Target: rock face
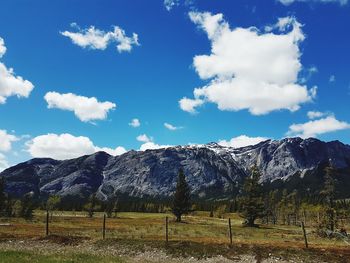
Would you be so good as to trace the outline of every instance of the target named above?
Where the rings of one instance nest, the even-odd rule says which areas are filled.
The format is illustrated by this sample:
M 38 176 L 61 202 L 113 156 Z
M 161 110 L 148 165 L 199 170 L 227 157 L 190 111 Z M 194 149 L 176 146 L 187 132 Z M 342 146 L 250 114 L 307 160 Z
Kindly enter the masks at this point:
M 237 181 L 242 179 L 243 172 L 236 163 L 229 153 L 218 155 L 213 151 L 205 147 L 176 147 L 172 148 L 153 150 L 142 152 L 131 151 L 119 157 L 112 157 L 105 168 L 103 182 L 99 190 L 99 194 L 105 197 L 112 195 L 115 191 L 127 193 L 133 196 L 141 196 L 145 195 L 150 196 L 168 196 L 172 194 L 176 184 L 178 170 L 182 167 L 187 175 L 187 180 L 194 194 L 203 197 L 209 194 L 219 196 L 224 195 L 231 190 L 231 186 Z
M 287 138 L 280 141 L 273 141 L 269 140 L 256 145 L 235 149 L 213 143 L 205 145 L 172 147 L 164 149 L 141 151 L 130 151 L 120 156 L 111 156 L 103 152 L 70 160 L 58 161 L 51 159 L 34 159 L 14 166 L 2 172 L 0 176 L 5 176 L 7 191 L 15 196 L 19 196 L 31 191 L 38 195 L 57 194 L 63 196 L 71 196 L 86 197 L 95 191 L 100 199 L 107 199 L 118 193 L 136 197 L 169 197 L 174 191 L 179 168 L 183 168 L 192 191 L 193 195 L 204 199 L 217 198 L 223 198 L 229 196 L 236 187 L 240 185 L 249 172 L 250 167 L 256 164 L 260 169 L 262 176 L 261 180 L 270 182 L 279 179 L 287 180 L 292 176 L 298 174 L 302 177 L 306 172 L 314 170 L 322 163 L 328 162 L 335 167 L 341 169 L 350 168 L 350 146 L 337 141 L 327 143 L 314 139 Z
M 328 143 L 312 138 L 304 140 L 300 138 L 289 138 L 279 141 L 266 141 L 254 146 L 251 146 L 233 150 L 235 159 L 239 165 L 247 169 L 253 165 L 257 164 L 262 173 L 262 181 L 270 181 L 278 179 L 287 179 L 294 174 L 299 173 L 303 176 L 306 172 L 314 169 L 322 163 L 327 162 L 334 167 L 340 169 L 345 168 L 350 166 L 350 145 L 345 145 L 338 141 L 328 142 Z

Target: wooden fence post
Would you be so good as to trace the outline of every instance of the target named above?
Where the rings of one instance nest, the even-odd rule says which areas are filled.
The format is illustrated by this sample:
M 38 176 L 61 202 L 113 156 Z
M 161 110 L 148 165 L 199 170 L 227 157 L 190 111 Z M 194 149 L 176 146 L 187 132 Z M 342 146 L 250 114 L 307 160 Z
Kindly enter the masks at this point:
M 105 232 L 106 228 L 105 230 L 106 224 L 106 215 L 104 212 L 103 219 L 103 227 L 102 231 L 103 239 L 105 239 Z
M 229 225 L 229 231 L 230 245 L 232 245 L 232 231 L 231 224 L 231 220 L 230 217 L 228 221 Z
M 308 244 L 306 232 L 304 223 L 302 220 L 301 225 L 302 229 L 305 243 L 305 247 L 308 248 Z
M 166 216 L 166 221 L 165 219 L 166 223 L 165 221 L 166 225 L 166 242 L 167 244 L 169 239 L 168 232 L 168 216 Z
M 50 235 L 49 234 L 49 212 L 47 209 L 46 214 L 46 236 Z

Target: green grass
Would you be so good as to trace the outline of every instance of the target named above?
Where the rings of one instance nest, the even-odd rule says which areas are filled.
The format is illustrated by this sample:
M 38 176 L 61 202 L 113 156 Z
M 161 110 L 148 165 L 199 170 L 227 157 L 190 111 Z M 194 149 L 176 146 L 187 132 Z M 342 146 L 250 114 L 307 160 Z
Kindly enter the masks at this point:
M 65 254 L 43 255 L 32 252 L 16 251 L 0 251 L 0 262 L 3 263 L 27 263 L 25 262 L 34 263 L 92 263 L 98 262 L 105 263 L 118 263 L 127 262 L 119 258 L 115 257 L 94 256 L 89 254 Z

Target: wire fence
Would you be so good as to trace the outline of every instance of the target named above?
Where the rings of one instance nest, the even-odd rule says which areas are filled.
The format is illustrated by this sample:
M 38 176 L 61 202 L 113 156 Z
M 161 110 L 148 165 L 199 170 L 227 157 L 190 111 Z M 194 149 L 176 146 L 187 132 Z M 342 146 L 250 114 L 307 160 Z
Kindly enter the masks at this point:
M 10 218 L 1 220 L 0 225 L 0 238 L 13 238 L 40 237 L 54 235 L 89 238 L 90 239 L 119 239 L 160 240 L 165 242 L 182 241 L 188 241 L 212 243 L 218 243 L 232 245 L 242 243 L 261 243 L 272 242 L 278 244 L 293 245 L 307 248 L 311 246 L 319 246 L 331 243 L 333 244 L 349 246 L 349 237 L 347 234 L 335 232 L 329 233 L 329 238 L 318 238 L 313 228 L 306 228 L 302 221 L 300 228 L 299 226 L 275 225 L 262 225 L 258 228 L 254 228 L 242 227 L 240 220 L 229 216 L 225 219 L 195 216 L 188 216 L 184 217 L 184 222 L 178 224 L 171 215 L 164 214 L 124 213 L 117 217 L 107 218 L 106 214 L 102 213 L 95 214 L 91 219 L 80 213 L 70 213 L 69 215 L 62 213 L 41 213 L 36 215 L 32 221 L 28 221 Z

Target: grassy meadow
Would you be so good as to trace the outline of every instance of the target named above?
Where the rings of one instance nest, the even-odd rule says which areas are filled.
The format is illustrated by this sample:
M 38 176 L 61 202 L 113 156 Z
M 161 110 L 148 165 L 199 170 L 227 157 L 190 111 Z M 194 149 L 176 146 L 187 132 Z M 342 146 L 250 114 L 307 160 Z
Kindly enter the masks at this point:
M 174 217 L 170 214 L 144 213 L 121 212 L 114 218 L 106 218 L 106 239 L 102 241 L 102 233 L 103 213 L 95 213 L 94 218 L 88 218 L 84 212 L 66 212 L 56 211 L 50 219 L 49 237 L 45 237 L 45 225 L 46 213 L 42 211 L 36 211 L 32 221 L 16 218 L 0 221 L 0 262 L 94 262 L 95 257 L 100 258 L 99 262 L 124 262 L 120 256 L 111 258 L 107 255 L 100 256 L 94 255 L 88 256 L 90 252 L 86 251 L 82 254 L 78 254 L 75 250 L 55 256 L 45 252 L 44 255 L 25 249 L 12 249 L 8 242 L 21 240 L 29 244 L 32 242 L 45 241 L 67 247 L 81 246 L 81 244 L 91 244 L 103 250 L 104 247 L 119 246 L 126 246 L 132 250 L 138 250 L 146 244 L 160 249 L 165 247 L 172 253 L 200 257 L 204 255 L 210 256 L 220 254 L 226 254 L 230 251 L 228 229 L 228 218 L 231 218 L 232 225 L 233 243 L 232 249 L 237 253 L 255 253 L 256 248 L 262 248 L 260 255 L 268 252 L 287 255 L 289 250 L 292 255 L 298 253 L 304 256 L 324 254 L 324 255 L 333 254 L 350 261 L 350 246 L 346 241 L 339 239 L 327 239 L 318 237 L 314 232 L 312 227 L 307 226 L 307 233 L 310 249 L 306 250 L 304 246 L 304 240 L 301 228 L 297 226 L 277 225 L 262 225 L 258 228 L 248 228 L 242 226 L 242 219 L 236 214 L 225 214 L 223 218 L 209 217 L 209 212 L 197 212 L 192 215 L 183 217 L 183 223 L 176 223 Z M 169 216 L 169 244 L 165 245 L 165 216 Z M 23 261 L 11 261 L 14 255 Z M 7 242 L 5 248 L 1 248 L 1 243 Z M 224 247 L 226 251 L 221 251 Z

